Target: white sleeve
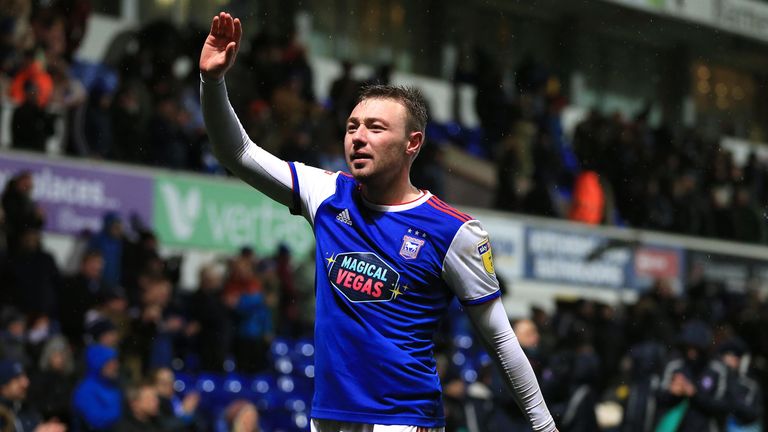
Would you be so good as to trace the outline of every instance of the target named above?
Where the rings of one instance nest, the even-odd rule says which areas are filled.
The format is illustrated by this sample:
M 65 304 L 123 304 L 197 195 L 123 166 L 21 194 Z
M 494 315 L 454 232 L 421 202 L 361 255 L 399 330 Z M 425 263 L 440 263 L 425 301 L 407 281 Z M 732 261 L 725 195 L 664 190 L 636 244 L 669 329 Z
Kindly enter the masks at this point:
M 542 396 L 536 377 L 530 364 L 522 349 L 509 321 L 501 301 L 496 298 L 492 301 L 467 307 L 466 309 L 471 321 L 478 332 L 487 350 L 501 370 L 506 383 L 511 390 L 519 407 L 526 415 L 534 431 L 539 432 L 550 432 L 556 430 L 555 423 Z
M 454 238 L 446 254 L 443 264 L 443 278 L 462 304 L 467 305 L 483 303 L 501 295 L 493 266 L 491 246 L 487 233 L 477 220 L 470 220 L 460 227 Z
M 313 226 L 316 212 L 322 202 L 335 193 L 337 177 L 341 174 L 338 172 L 334 173 L 299 163 L 290 163 L 290 169 L 295 170 L 293 187 L 295 199 L 299 199 L 301 206 L 301 212 Z M 295 214 L 300 213 L 294 210 L 297 204 L 294 204 L 291 211 Z
M 229 101 L 224 80 L 212 82 L 206 81 L 201 76 L 201 101 L 203 116 L 214 154 L 222 164 L 247 183 L 281 204 L 288 206 L 293 214 L 303 214 L 312 224 L 317 209 L 324 200 L 335 192 L 336 175 L 325 171 L 298 163 L 287 163 L 261 148 L 250 139 L 238 119 Z

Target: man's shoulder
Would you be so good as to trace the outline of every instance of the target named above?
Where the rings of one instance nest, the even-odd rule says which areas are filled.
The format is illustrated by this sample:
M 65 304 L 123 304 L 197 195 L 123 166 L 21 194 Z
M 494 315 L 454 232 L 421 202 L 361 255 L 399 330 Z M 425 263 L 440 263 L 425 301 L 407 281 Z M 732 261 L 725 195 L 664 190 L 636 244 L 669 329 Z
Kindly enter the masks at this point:
M 425 209 L 430 212 L 434 219 L 440 223 L 445 223 L 453 227 L 459 227 L 466 223 L 476 219 L 448 204 L 435 195 L 431 195 L 422 206 Z

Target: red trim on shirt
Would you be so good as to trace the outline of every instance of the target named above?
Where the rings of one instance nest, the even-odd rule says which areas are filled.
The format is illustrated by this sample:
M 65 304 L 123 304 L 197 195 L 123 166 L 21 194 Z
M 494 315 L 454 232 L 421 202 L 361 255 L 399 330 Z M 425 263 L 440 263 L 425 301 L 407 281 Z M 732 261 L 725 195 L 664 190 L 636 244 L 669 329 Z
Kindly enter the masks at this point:
M 440 205 L 439 201 L 433 196 L 426 202 L 434 208 L 455 218 L 463 222 L 466 222 L 472 219 L 467 216 L 462 214 L 454 209 L 448 207 L 444 207 Z
M 469 215 L 458 210 L 436 197 L 434 197 L 437 203 L 443 207 L 444 208 L 452 211 L 456 213 L 469 220 L 475 219 Z
M 435 199 L 435 203 L 444 209 L 453 212 L 457 214 L 463 219 L 470 220 L 474 219 L 474 218 L 458 210 L 436 197 L 434 197 Z

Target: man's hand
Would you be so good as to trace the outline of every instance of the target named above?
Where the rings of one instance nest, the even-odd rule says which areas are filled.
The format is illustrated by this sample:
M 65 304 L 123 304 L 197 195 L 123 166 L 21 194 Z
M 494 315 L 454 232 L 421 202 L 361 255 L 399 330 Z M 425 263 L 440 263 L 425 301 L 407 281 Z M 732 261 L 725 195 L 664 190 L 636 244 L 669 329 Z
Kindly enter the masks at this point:
M 232 17 L 229 13 L 222 12 L 213 18 L 210 32 L 206 40 L 202 49 L 199 63 L 199 67 L 202 75 L 205 79 L 216 81 L 220 80 L 234 63 L 237 53 L 239 50 L 242 33 L 242 28 L 240 20 Z

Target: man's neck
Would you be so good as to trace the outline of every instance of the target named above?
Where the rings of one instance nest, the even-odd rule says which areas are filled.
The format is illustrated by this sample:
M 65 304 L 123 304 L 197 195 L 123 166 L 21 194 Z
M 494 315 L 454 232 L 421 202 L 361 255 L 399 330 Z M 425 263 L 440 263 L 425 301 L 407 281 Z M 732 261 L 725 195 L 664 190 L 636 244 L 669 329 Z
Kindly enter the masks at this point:
M 141 423 L 148 423 L 151 417 L 141 412 L 133 412 L 133 415 L 136 420 Z
M 390 185 L 382 187 L 378 187 L 370 184 L 361 184 L 363 197 L 368 201 L 374 204 L 381 205 L 397 205 L 407 203 L 418 199 L 424 192 L 415 187 L 408 180 L 407 182 L 397 186 Z

